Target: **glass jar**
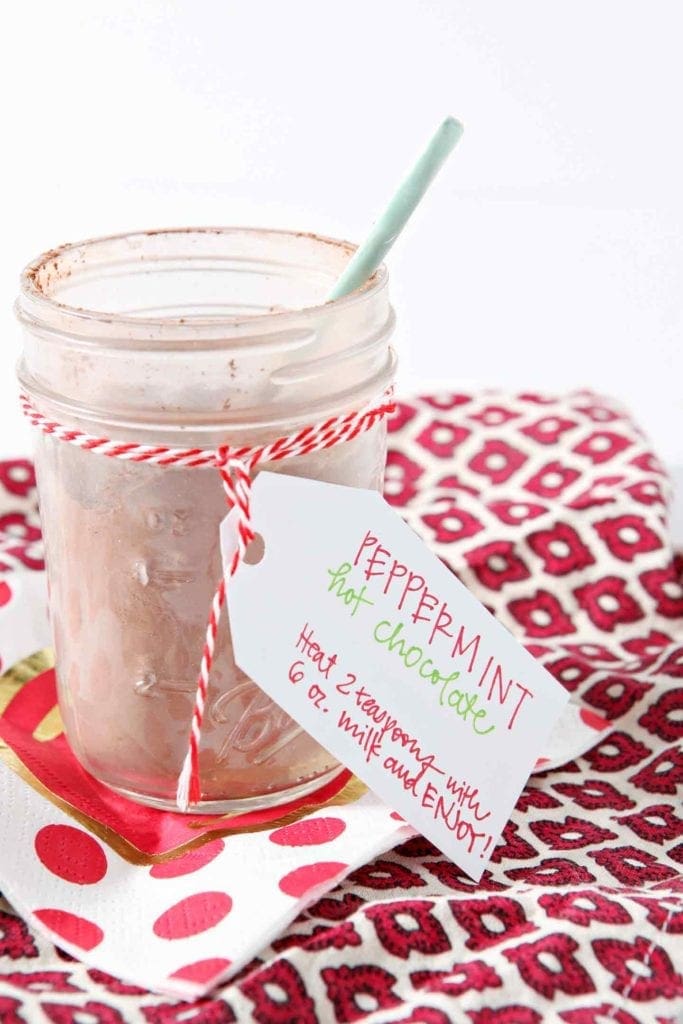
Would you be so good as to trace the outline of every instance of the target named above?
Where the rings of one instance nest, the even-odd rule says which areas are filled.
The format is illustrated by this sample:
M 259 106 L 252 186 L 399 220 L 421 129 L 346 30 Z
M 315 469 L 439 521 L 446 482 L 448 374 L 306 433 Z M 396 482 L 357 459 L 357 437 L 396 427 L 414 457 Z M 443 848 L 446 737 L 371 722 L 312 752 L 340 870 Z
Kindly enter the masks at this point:
M 349 244 L 308 234 L 254 229 L 223 228 L 153 231 L 92 240 L 47 252 L 24 270 L 17 310 L 25 334 L 18 376 L 38 411 L 66 426 L 111 439 L 186 448 L 265 444 L 302 426 L 380 399 L 393 377 L 394 357 L 388 341 L 394 323 L 382 267 L 361 290 L 326 305 L 323 299 L 354 249 Z M 36 463 L 47 562 L 60 708 L 66 734 L 77 759 L 100 781 L 129 797 L 152 806 L 174 809 L 177 779 L 184 759 L 209 607 L 221 572 L 219 525 L 227 506 L 216 468 L 163 468 L 105 457 L 38 433 Z M 226 610 L 220 626 L 201 743 L 200 770 L 203 812 L 243 810 L 282 802 L 316 788 L 340 769 L 334 758 L 289 718 L 234 663 Z M 381 488 L 385 458 L 386 426 L 382 421 L 366 433 L 326 451 L 274 464 L 267 469 L 359 487 Z

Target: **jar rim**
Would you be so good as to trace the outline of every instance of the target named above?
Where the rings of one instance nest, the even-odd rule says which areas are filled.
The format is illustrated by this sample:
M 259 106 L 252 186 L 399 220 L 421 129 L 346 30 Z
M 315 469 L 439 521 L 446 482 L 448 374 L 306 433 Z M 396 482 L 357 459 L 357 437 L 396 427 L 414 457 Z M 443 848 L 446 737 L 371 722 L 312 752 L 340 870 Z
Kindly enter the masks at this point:
M 142 316 L 80 307 L 61 302 L 46 290 L 46 285 L 39 280 L 43 274 L 47 279 L 60 273 L 59 260 L 91 247 L 119 242 L 132 244 L 154 236 L 234 235 L 238 234 L 264 238 L 307 238 L 316 243 L 347 252 L 350 258 L 358 247 L 353 243 L 313 232 L 237 225 L 218 226 L 190 226 L 132 231 L 92 237 L 76 242 L 70 242 L 44 252 L 27 264 L 20 275 L 20 293 L 16 308 L 17 317 L 34 325 L 48 326 L 55 316 L 68 317 L 69 327 L 65 334 L 95 333 L 98 326 L 108 334 L 116 325 L 134 330 L 191 330 L 196 335 L 205 326 L 213 334 L 217 329 L 239 332 L 240 328 L 278 331 L 288 326 L 294 319 L 300 326 L 302 318 L 314 317 L 322 312 L 348 310 L 356 304 L 370 300 L 387 285 L 388 273 L 383 263 L 362 285 L 343 297 L 328 301 L 300 307 L 252 313 L 227 313 L 205 319 L 193 318 L 191 324 L 181 317 L 163 316 Z M 30 303 L 30 310 L 22 308 L 22 299 Z

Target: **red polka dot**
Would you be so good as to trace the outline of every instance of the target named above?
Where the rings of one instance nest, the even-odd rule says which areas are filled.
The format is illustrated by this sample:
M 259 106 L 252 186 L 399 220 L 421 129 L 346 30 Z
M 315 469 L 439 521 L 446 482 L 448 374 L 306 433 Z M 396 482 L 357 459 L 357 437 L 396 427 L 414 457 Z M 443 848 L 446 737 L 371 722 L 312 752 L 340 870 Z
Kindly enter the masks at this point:
M 0 606 L 4 606 L 6 604 L 11 600 L 12 594 L 12 590 L 7 582 L 3 581 L 0 581 Z
M 345 830 L 346 825 L 343 820 L 333 817 L 323 817 L 299 821 L 275 830 L 270 836 L 271 842 L 284 846 L 305 846 L 322 844 L 333 841 Z
M 92 922 L 69 912 L 57 909 L 47 908 L 34 911 L 34 916 L 40 921 L 52 932 L 59 937 L 79 948 L 88 951 L 100 944 L 104 937 L 104 933 L 100 927 Z
M 398 812 L 392 811 L 390 815 L 390 818 L 399 822 L 405 822 L 405 820 Z
M 185 854 L 173 860 L 154 865 L 150 870 L 150 875 L 155 878 L 171 878 L 195 872 L 213 860 L 223 851 L 225 844 L 223 840 L 219 838 L 195 849 L 189 851 Z
M 231 963 L 230 959 L 215 958 L 211 958 L 198 961 L 184 966 L 179 969 L 169 976 L 171 978 L 192 981 L 204 984 L 209 982 L 223 973 L 230 967 Z
M 215 926 L 228 915 L 232 907 L 232 899 L 226 893 L 209 891 L 192 895 L 178 902 L 157 918 L 153 926 L 153 931 L 158 937 L 169 940 L 180 939 L 201 933 Z
M 40 829 L 35 837 L 34 844 L 37 856 L 45 867 L 51 872 L 66 881 L 81 885 L 98 883 L 107 873 L 107 859 L 101 846 L 93 837 L 83 830 L 67 825 L 49 825 Z
M 580 716 L 584 723 L 596 731 L 602 731 L 610 725 L 603 717 L 592 711 L 584 708 L 580 710 Z
M 319 862 L 312 864 L 304 865 L 291 871 L 280 880 L 278 884 L 281 891 L 290 896 L 299 897 L 307 893 L 311 890 L 331 880 L 346 870 L 348 865 L 341 862 Z

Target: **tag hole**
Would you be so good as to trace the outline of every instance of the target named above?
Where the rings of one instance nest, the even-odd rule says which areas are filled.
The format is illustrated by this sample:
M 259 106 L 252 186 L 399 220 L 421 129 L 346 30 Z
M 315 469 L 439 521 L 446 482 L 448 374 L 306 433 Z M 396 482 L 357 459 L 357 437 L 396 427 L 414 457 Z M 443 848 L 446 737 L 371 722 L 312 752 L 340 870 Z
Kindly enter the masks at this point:
M 256 533 L 246 549 L 243 561 L 249 565 L 258 565 L 262 560 L 265 553 L 265 543 L 261 534 Z

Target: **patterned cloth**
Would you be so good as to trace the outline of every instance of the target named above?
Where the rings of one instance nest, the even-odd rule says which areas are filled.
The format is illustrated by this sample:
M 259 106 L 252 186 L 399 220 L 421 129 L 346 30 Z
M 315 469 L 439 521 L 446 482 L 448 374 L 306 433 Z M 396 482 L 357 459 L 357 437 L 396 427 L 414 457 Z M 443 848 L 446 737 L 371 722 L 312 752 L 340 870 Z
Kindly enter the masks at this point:
M 673 1022 L 683 1008 L 683 823 L 680 797 L 683 780 L 683 567 L 667 539 L 667 475 L 624 409 L 585 393 L 558 398 L 487 393 L 433 396 L 401 402 L 392 422 L 386 497 L 482 601 L 573 694 L 586 716 L 601 714 L 613 726 L 585 756 L 530 780 L 480 883 L 475 884 L 420 836 L 351 874 L 345 882 L 305 911 L 261 956 L 214 996 L 191 1004 L 171 1001 L 84 967 L 33 935 L 5 903 L 0 909 L 0 1021 L 4 1024 L 37 1021 L 59 1024 L 214 1024 L 254 1020 L 262 1024 L 302 1024 L 361 1021 L 367 1024 L 531 1024 L 551 1019 L 578 1024 Z M 5 513 L 0 515 L 0 605 L 16 598 L 17 570 L 41 569 L 31 464 L 21 460 L 0 465 Z M 11 638 L 0 636 L 4 668 L 10 663 Z

